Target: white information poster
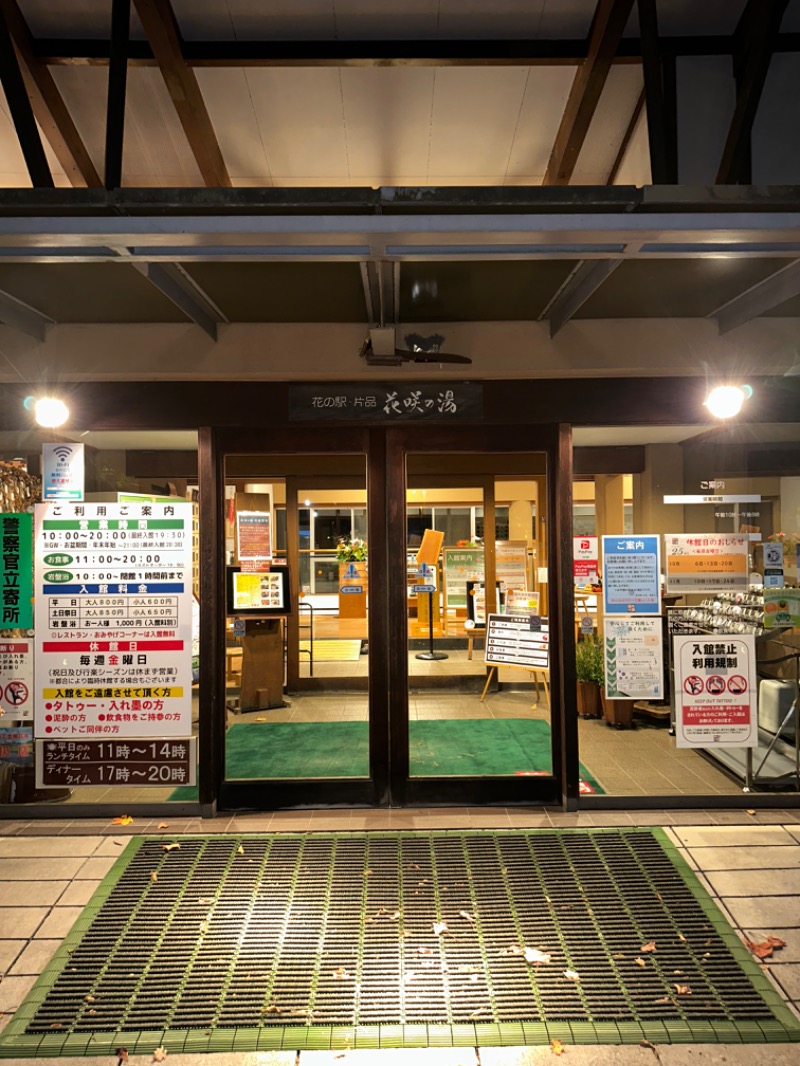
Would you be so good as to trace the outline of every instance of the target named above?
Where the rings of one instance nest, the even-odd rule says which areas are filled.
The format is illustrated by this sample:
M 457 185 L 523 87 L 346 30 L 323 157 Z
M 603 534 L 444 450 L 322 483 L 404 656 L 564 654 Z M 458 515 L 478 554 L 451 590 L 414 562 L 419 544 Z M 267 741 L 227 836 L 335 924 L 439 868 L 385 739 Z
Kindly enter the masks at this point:
M 676 747 L 756 747 L 758 742 L 757 729 L 757 692 L 755 638 L 752 634 L 744 635 L 717 634 L 715 635 L 673 636 L 673 657 L 675 668 Z
M 508 615 L 490 614 L 488 618 L 486 641 L 485 661 L 490 664 L 520 666 L 545 670 L 549 669 L 549 628 L 547 620 L 528 615 Z
M 495 545 L 495 557 L 496 579 L 504 590 L 523 590 L 527 588 L 527 543 L 523 541 L 497 541 Z
M 33 721 L 33 648 L 31 639 L 22 638 L 0 639 L 0 710 L 4 724 L 13 721 Z
M 704 593 L 747 589 L 749 581 L 749 567 L 748 562 L 749 538 L 747 534 L 709 534 L 665 534 L 666 590 L 671 593 Z
M 607 698 L 661 700 L 664 694 L 664 671 L 662 641 L 662 619 L 658 617 L 607 617 L 604 622 L 605 691 Z
M 192 641 L 192 507 L 191 503 L 49 503 L 35 506 L 35 579 L 36 601 L 35 675 L 35 733 L 38 738 L 184 736 L 191 732 Z

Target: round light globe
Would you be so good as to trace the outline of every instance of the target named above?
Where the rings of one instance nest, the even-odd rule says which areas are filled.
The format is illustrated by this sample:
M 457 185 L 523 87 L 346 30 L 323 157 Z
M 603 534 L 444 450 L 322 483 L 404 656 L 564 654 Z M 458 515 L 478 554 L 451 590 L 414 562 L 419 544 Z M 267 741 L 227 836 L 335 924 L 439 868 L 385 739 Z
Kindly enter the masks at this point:
M 69 411 L 66 405 L 61 400 L 54 398 L 43 398 L 36 401 L 34 408 L 35 419 L 38 425 L 48 428 L 54 428 L 63 425 L 69 417 Z
M 711 414 L 720 419 L 726 419 L 736 416 L 741 410 L 745 397 L 745 391 L 739 386 L 718 386 L 711 390 L 705 402 Z

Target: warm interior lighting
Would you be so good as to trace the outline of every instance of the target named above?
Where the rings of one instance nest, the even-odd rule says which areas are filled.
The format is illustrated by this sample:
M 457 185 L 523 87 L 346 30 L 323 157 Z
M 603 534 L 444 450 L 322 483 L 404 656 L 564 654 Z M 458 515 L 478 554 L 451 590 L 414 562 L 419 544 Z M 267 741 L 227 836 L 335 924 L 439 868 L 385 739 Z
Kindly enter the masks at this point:
M 69 417 L 69 410 L 63 402 L 57 398 L 45 397 L 36 401 L 34 405 L 35 420 L 41 427 L 53 428 L 63 425 Z
M 734 417 L 741 411 L 744 401 L 753 393 L 749 386 L 735 386 L 728 385 L 714 387 L 708 395 L 705 404 L 711 414 L 718 418 L 723 419 Z

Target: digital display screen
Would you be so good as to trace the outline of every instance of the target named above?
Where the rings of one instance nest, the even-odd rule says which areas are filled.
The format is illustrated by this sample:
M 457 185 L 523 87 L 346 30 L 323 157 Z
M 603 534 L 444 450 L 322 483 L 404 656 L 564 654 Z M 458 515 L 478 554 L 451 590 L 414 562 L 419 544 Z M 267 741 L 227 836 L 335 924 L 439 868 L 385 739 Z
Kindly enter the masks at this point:
M 289 571 L 287 567 L 276 567 L 264 572 L 242 571 L 240 567 L 227 567 L 227 582 L 226 611 L 228 615 L 285 615 L 291 613 Z

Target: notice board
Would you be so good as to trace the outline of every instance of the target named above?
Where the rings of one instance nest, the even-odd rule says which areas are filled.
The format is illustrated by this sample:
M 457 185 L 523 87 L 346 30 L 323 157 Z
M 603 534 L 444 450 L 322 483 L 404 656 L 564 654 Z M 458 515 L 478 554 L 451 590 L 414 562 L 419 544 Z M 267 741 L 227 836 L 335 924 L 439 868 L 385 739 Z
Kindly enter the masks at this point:
M 522 667 L 528 669 L 549 670 L 549 628 L 547 619 L 527 614 L 510 615 L 490 614 L 488 617 L 485 646 L 485 661 L 490 664 Z
M 483 581 L 485 573 L 484 564 L 484 549 L 477 547 L 466 548 L 458 547 L 445 547 L 442 552 L 443 570 L 443 581 L 447 608 L 467 607 L 467 581 Z

